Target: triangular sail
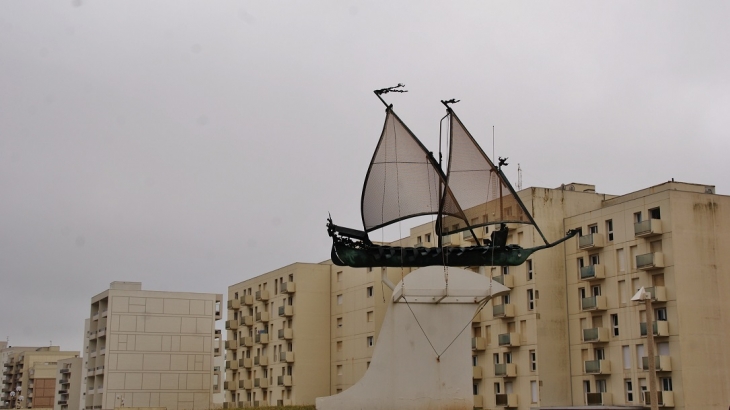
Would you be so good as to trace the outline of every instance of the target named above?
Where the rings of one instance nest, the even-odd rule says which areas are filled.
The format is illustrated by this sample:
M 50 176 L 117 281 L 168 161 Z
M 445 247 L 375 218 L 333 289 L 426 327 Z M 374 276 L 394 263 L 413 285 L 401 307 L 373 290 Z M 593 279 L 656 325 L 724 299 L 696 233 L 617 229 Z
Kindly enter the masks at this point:
M 364 228 L 366 232 L 381 228 L 397 221 L 421 215 L 435 215 L 439 213 L 440 194 L 445 192 L 445 176 L 432 156 L 389 106 L 381 136 L 371 162 L 364 184 L 361 202 L 361 210 Z M 464 215 L 450 190 L 446 189 L 443 214 L 465 221 Z
M 449 187 L 459 202 L 466 215 L 469 226 L 460 226 L 458 221 L 451 217 L 444 217 L 443 226 L 451 232 L 465 230 L 470 227 L 502 223 L 525 223 L 534 225 L 540 231 L 528 211 L 504 175 L 494 164 L 483 151 L 463 124 L 453 111 L 449 110 L 450 116 L 450 147 L 447 182 Z

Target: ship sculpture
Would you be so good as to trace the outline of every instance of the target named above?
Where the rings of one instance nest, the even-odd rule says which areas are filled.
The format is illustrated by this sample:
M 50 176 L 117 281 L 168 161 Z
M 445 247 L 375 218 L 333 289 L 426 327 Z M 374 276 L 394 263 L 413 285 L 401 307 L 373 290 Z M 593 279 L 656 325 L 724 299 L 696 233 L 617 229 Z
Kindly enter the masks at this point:
M 327 225 L 328 233 L 333 241 L 331 256 L 333 263 L 340 266 L 367 267 L 484 266 L 518 266 L 536 251 L 552 247 L 574 236 L 577 231 L 568 231 L 564 237 L 553 242 L 548 241 L 502 171 L 507 159 L 500 158 L 497 165 L 486 155 L 451 107 L 457 100 L 441 101 L 446 107 L 446 115 L 442 120 L 447 120 L 449 144 L 447 171 L 443 172 L 440 151 L 438 161 L 383 99 L 382 95 L 391 92 L 403 92 L 399 86 L 376 90 L 376 94 L 386 107 L 385 123 L 366 175 L 361 198 L 361 213 L 364 230 L 359 230 L 335 225 L 330 217 Z M 391 246 L 375 243 L 369 239 L 368 233 L 397 222 L 424 215 L 435 216 L 435 246 Z M 509 230 L 515 224 L 532 225 L 543 241 L 543 245 L 529 248 L 507 243 Z M 462 233 L 474 241 L 474 246 L 449 246 L 449 236 Z

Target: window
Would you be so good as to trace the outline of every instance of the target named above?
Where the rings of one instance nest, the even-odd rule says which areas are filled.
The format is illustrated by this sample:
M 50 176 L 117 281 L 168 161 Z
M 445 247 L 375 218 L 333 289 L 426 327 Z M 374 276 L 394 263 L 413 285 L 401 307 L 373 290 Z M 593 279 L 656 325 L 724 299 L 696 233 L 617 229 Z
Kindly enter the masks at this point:
M 342 317 L 338 317 L 336 320 L 337 329 L 338 328 L 342 328 L 343 324 L 343 320 Z
M 663 377 L 661 378 L 660 379 L 660 383 L 662 391 L 672 391 L 672 381 L 671 377 Z
M 474 383 L 473 384 L 473 395 L 478 395 L 479 393 L 479 386 L 477 382 L 476 382 Z
M 601 289 L 600 285 L 594 285 L 596 286 L 592 286 L 592 296 L 600 296 L 601 294 Z
M 373 311 L 368 311 L 366 317 L 367 318 L 367 322 L 373 322 Z
M 537 381 L 530 381 L 531 397 L 531 403 L 537 403 L 538 401 L 538 393 L 539 389 L 538 388 Z
M 431 241 L 431 235 L 432 234 L 429 233 L 425 234 L 425 239 L 427 243 L 430 243 Z
M 494 383 L 494 390 L 495 394 L 500 394 L 501 390 L 501 388 L 500 383 Z
M 234 293 L 234 298 L 237 299 L 239 298 L 239 293 L 237 292 Z
M 337 282 L 341 282 L 342 280 L 342 271 L 338 271 L 336 274 L 336 278 Z
M 368 336 L 367 339 L 367 345 L 368 347 L 372 347 L 374 344 L 373 336 Z
M 509 304 L 510 302 L 510 296 L 508 293 L 507 295 L 503 295 L 502 298 L 503 304 Z
M 534 304 L 535 306 L 534 299 L 534 290 L 532 289 L 527 289 L 527 306 L 528 310 L 534 310 Z
M 421 236 L 417 236 L 417 244 L 422 244 L 422 238 Z
M 598 229 L 597 224 L 595 224 L 588 226 L 589 235 L 590 234 L 598 233 Z
M 642 222 L 642 217 L 641 212 L 637 212 L 633 214 L 634 223 L 637 223 Z
M 343 296 L 344 295 L 340 294 L 338 295 L 337 296 L 337 305 L 342 305 L 343 301 Z
M 606 388 L 606 384 L 607 384 L 605 379 L 595 380 L 596 387 L 596 391 L 600 393 L 604 393 L 608 390 Z
M 500 357 L 498 353 L 494 353 L 493 356 L 493 363 L 495 364 L 499 364 L 500 362 Z
M 605 353 L 604 348 L 598 348 L 594 349 L 594 360 L 605 360 Z
M 340 352 L 341 351 L 342 351 L 343 346 L 343 342 L 341 341 L 337 341 L 336 344 L 336 351 Z
M 619 327 L 618 314 L 611 314 L 610 316 L 611 320 L 611 324 L 613 333 L 613 336 L 619 336 Z
M 631 367 L 631 355 L 630 348 L 628 345 L 624 345 L 623 347 L 622 345 L 623 366 L 624 369 L 630 369 Z
M 649 209 L 648 214 L 649 212 L 650 219 L 661 219 L 660 212 L 660 208 L 652 208 L 654 209 Z
M 337 365 L 336 370 L 337 368 L 337 376 L 342 376 L 342 372 L 343 366 L 341 365 Z
M 531 350 L 529 351 L 530 369 L 532 371 L 536 371 L 537 369 L 537 363 L 536 354 L 536 350 Z
M 625 250 L 622 248 L 616 250 L 616 256 L 618 268 L 618 271 L 624 273 L 626 272 L 626 263 Z
M 608 219 L 610 220 L 606 220 L 606 224 L 607 240 L 609 241 L 613 241 L 614 237 L 613 230 L 613 224 L 612 220 Z
M 627 403 L 630 403 L 634 401 L 633 396 L 633 384 L 631 379 L 625 379 L 625 398 Z
M 533 267 L 532 260 L 528 260 L 526 261 L 527 277 L 527 281 L 533 280 L 534 275 L 533 271 Z
M 625 280 L 621 280 L 619 281 L 618 282 L 619 300 L 620 304 L 626 304 L 628 300 L 628 294 L 627 285 Z
M 372 362 L 368 361 L 367 360 L 366 367 L 367 368 L 369 369 L 370 363 Z
M 579 293 L 579 299 L 581 300 L 586 298 L 586 289 L 583 287 L 581 287 L 578 289 Z
M 373 286 L 368 286 L 366 290 L 366 296 L 368 297 L 372 297 L 373 295 Z
M 502 266 L 501 269 L 502 275 L 508 275 L 509 273 L 509 266 Z
M 637 344 L 636 347 L 636 354 L 638 365 L 639 370 L 643 370 L 642 367 L 642 358 L 645 357 L 644 350 L 644 345 L 642 344 Z
M 655 320 L 658 321 L 667 321 L 667 315 L 666 308 L 658 308 L 656 309 L 655 310 Z
M 478 364 L 478 356 L 474 356 L 476 355 L 472 356 L 472 366 L 477 366 Z
M 367 272 L 372 272 L 373 270 L 373 268 L 371 267 L 367 267 Z
M 578 270 L 579 270 L 585 266 L 584 261 L 582 257 L 578 258 L 577 259 Z
M 598 254 L 594 254 L 589 256 L 590 265 L 599 265 L 599 256 Z
M 503 352 L 504 363 L 512 363 L 512 353 L 510 352 L 505 352 L 504 354 Z
M 590 381 L 588 380 L 584 380 L 583 383 L 583 388 L 584 394 L 586 393 L 590 393 L 591 391 L 590 385 Z

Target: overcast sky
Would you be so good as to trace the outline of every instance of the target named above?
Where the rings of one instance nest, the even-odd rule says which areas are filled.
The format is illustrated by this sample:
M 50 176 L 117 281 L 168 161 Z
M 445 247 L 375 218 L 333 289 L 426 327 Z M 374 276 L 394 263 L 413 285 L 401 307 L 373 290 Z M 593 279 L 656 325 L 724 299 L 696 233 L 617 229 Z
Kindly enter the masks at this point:
M 438 123 L 444 112 L 439 99 L 461 99 L 455 111 L 490 154 L 492 126 L 496 127 L 496 154 L 511 158 L 506 174 L 516 183 L 517 163 L 523 168 L 523 186 L 555 187 L 573 181 L 596 184 L 598 192 L 622 194 L 672 179 L 715 185 L 719 194 L 729 194 L 730 110 L 730 3 L 723 1 L 498 2 L 348 1 L 316 2 L 73 1 L 1 1 L 0 11 L 0 329 L 13 345 L 60 344 L 63 349 L 82 349 L 83 319 L 89 315 L 89 299 L 115 281 L 142 281 L 144 289 L 225 293 L 227 286 L 296 261 L 319 262 L 330 257 L 325 220 L 330 211 L 338 224 L 360 227 L 359 204 L 363 179 L 384 119 L 384 109 L 371 90 L 405 82 L 409 93 L 386 96 L 398 113 L 431 150 L 437 150 Z

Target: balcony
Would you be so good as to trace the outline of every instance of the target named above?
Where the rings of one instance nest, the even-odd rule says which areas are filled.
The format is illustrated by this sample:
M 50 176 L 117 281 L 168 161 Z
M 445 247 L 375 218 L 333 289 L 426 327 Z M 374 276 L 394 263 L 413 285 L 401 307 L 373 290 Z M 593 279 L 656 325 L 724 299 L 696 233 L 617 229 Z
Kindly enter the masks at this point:
M 520 333 L 512 333 L 498 334 L 498 345 L 505 347 L 516 347 L 520 346 Z
M 516 408 L 518 405 L 518 395 L 514 393 L 510 393 L 506 394 L 495 394 L 495 402 L 496 406 L 504 407 L 509 408 Z
M 255 292 L 255 300 L 258 301 L 268 301 L 270 298 L 270 294 L 268 290 L 260 290 Z
M 655 356 L 655 365 L 656 371 L 666 372 L 672 370 L 671 363 L 671 356 Z M 649 370 L 649 366 L 648 357 L 642 357 L 642 366 L 643 370 Z
M 280 355 L 280 359 L 279 357 L 280 362 L 293 363 L 294 363 L 294 357 L 295 359 L 294 352 L 281 351 Z
M 636 256 L 636 265 L 638 269 L 643 270 L 650 270 L 664 268 L 664 258 L 663 253 L 659 252 L 655 252 Z
M 232 299 L 227 301 L 227 308 L 230 310 L 236 310 L 240 309 L 241 305 L 240 300 L 238 299 Z
M 586 405 L 591 406 L 608 406 L 612 405 L 612 397 L 610 393 L 604 392 L 599 392 L 595 393 L 585 393 L 585 397 Z
M 653 335 L 656 337 L 665 337 L 669 336 L 669 332 L 668 321 L 654 321 L 653 324 Z M 640 322 L 640 334 L 643 338 L 647 336 L 647 326 L 646 322 Z
M 250 358 L 242 358 L 240 359 L 239 360 L 239 368 L 250 369 L 252 368 L 252 359 Z
M 238 321 L 234 320 L 227 320 L 225 323 L 225 328 L 228 330 L 234 330 L 238 329 Z
M 584 311 L 602 311 L 607 309 L 607 296 L 593 296 L 592 297 L 582 298 L 581 303 L 581 309 Z
M 229 350 L 237 350 L 238 348 L 238 342 L 235 340 L 229 340 L 225 341 L 225 348 Z
M 289 305 L 282 305 L 284 306 L 279 306 L 278 311 L 278 315 L 281 317 L 289 317 L 293 316 L 293 306 Z
M 480 366 L 473 366 L 472 369 L 473 369 L 473 373 L 472 378 L 475 380 L 481 380 L 483 376 L 483 368 Z
M 248 306 L 252 306 L 254 301 L 254 300 L 252 295 L 245 295 L 241 297 L 240 296 L 239 300 L 242 305 Z
M 605 240 L 603 234 L 595 233 L 591 233 L 591 234 L 580 236 L 578 241 L 579 245 L 579 249 L 584 250 L 588 250 L 599 249 L 605 246 Z
M 236 386 L 234 382 L 230 381 L 225 381 L 224 384 L 224 390 L 236 390 Z
M 239 380 L 239 387 L 240 389 L 251 390 L 253 386 L 252 380 L 248 379 L 249 380 Z
M 473 337 L 471 342 L 472 350 L 478 351 L 482 351 L 486 349 L 486 339 L 482 337 Z
M 473 228 L 474 232 L 473 236 L 471 230 L 467 230 L 462 232 L 462 237 L 464 241 L 474 242 L 475 243 L 476 242 L 475 237 L 480 240 L 483 239 L 484 235 L 484 229 L 483 227 L 479 227 L 477 228 Z
M 445 246 L 450 246 L 454 247 L 461 246 L 461 235 L 457 234 L 454 234 L 450 235 L 444 235 L 442 238 L 442 245 Z
M 611 368 L 610 361 L 606 360 L 592 360 L 588 361 L 584 361 L 584 374 L 611 374 Z
M 268 379 L 264 378 L 255 378 L 254 381 L 254 387 L 256 388 L 260 388 L 265 389 L 269 387 L 269 384 Z
M 649 219 L 634 224 L 634 229 L 635 237 L 648 237 L 662 234 L 662 225 L 660 219 Z
M 278 331 L 278 335 L 277 335 L 279 340 L 291 340 L 293 337 L 293 330 L 289 328 L 285 329 L 279 329 Z
M 254 359 L 254 364 L 255 366 L 268 367 L 269 363 L 268 356 L 255 356 Z
M 609 329 L 601 327 L 602 328 L 597 328 L 583 329 L 583 343 L 604 343 L 609 341 Z
M 101 314 L 102 319 L 103 318 L 106 318 L 108 315 L 108 309 L 104 309 Z
M 64 395 L 68 394 L 68 389 L 59 389 L 58 392 L 60 395 Z
M 254 322 L 254 317 L 250 315 L 245 315 L 247 316 L 241 316 L 240 319 L 240 325 L 249 327 L 253 326 Z
M 673 391 L 657 391 L 657 401 L 658 407 L 675 407 L 674 400 Z M 650 393 L 649 391 L 643 391 L 644 401 L 644 407 L 651 407 Z
M 496 363 L 494 367 L 495 376 L 498 377 L 511 378 L 516 377 L 516 363 Z
M 510 304 L 503 304 L 499 305 L 493 305 L 493 317 L 506 319 L 510 318 L 514 318 L 515 314 L 515 310 L 514 305 Z
M 473 397 L 474 405 L 473 405 L 475 409 L 483 409 L 484 407 L 484 403 L 483 396 L 481 395 L 474 395 Z
M 501 275 L 492 277 L 492 280 L 505 286 L 511 289 L 514 288 L 514 277 L 515 276 L 507 274 L 509 275 Z
M 594 265 L 584 266 L 580 268 L 580 279 L 585 281 L 589 281 L 603 279 L 605 278 L 605 270 L 604 266 L 599 264 L 600 265 Z
M 277 384 L 278 386 L 291 387 L 292 385 L 292 376 L 288 375 L 277 376 Z
M 479 311 L 479 312 L 475 314 L 475 315 L 472 319 L 472 323 L 474 323 L 474 324 L 482 322 L 484 320 L 486 320 L 486 318 L 483 319 L 483 311 Z
M 227 360 L 225 363 L 225 369 L 228 370 L 236 370 L 239 368 L 238 364 L 238 360 Z
M 68 403 L 68 401 L 66 400 L 58 400 L 58 404 L 61 405 L 67 405 Z
M 60 370 L 61 375 L 62 374 L 66 374 L 70 373 L 70 368 L 64 368 Z
M 269 322 L 270 320 L 270 316 L 269 312 L 257 312 L 256 315 L 256 321 L 259 322 Z
M 285 282 L 281 283 L 281 293 L 288 294 L 297 292 L 296 291 L 296 283 L 294 282 Z
M 270 343 L 269 342 L 269 335 L 266 333 L 255 334 L 255 343 L 266 344 Z
M 240 345 L 244 347 L 252 347 L 254 343 L 253 337 L 242 337 L 240 340 Z
M 106 327 L 103 327 L 97 331 L 97 335 L 96 336 L 100 338 L 100 337 L 104 337 L 106 334 Z
M 666 287 L 662 286 L 651 287 L 645 288 L 645 291 L 651 294 L 651 297 L 654 302 L 667 302 L 667 294 Z

